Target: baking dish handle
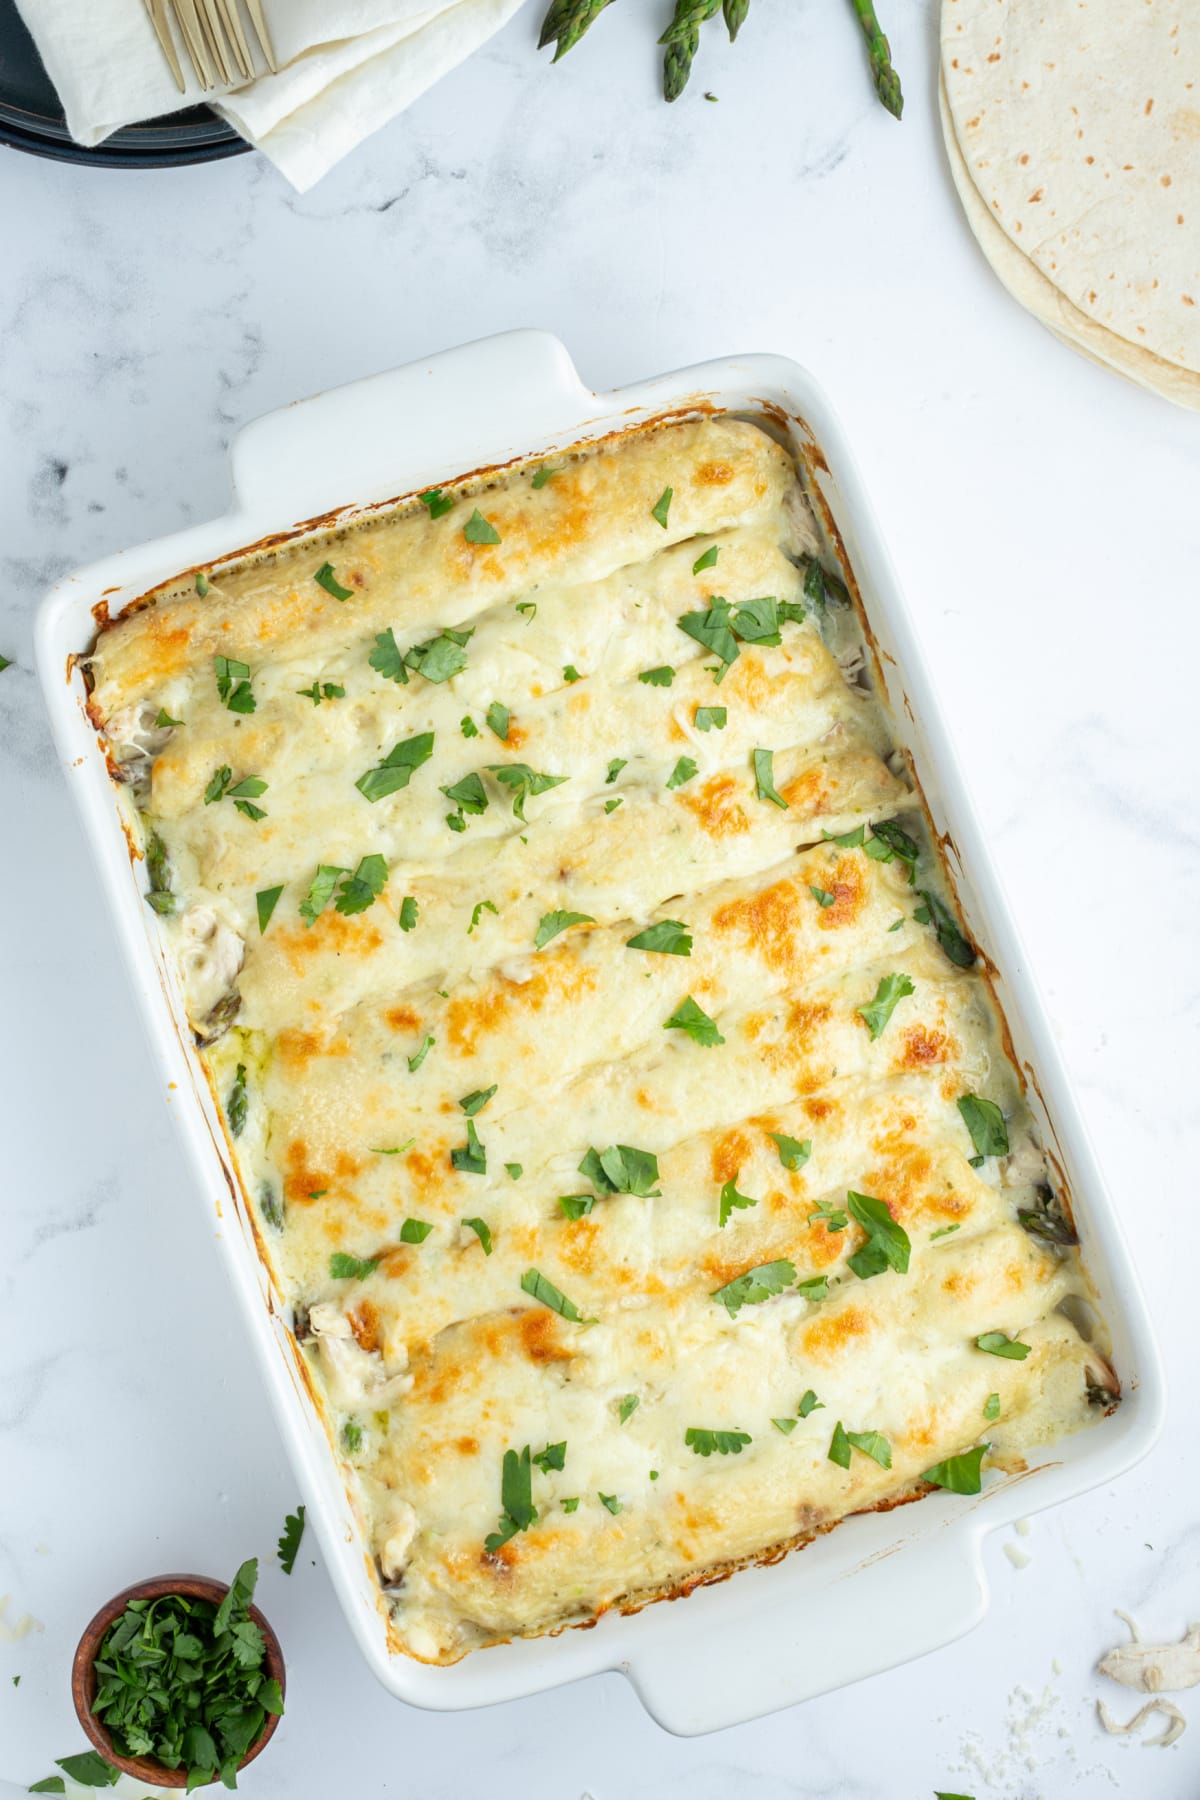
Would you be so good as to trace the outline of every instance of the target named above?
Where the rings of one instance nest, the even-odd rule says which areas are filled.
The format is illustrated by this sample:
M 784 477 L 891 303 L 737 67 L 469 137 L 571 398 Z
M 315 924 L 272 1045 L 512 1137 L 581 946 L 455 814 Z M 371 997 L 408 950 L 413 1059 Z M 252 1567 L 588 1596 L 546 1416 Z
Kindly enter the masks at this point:
M 718 1619 L 697 1623 L 697 1630 L 622 1666 L 650 1714 L 667 1730 L 682 1736 L 698 1735 L 748 1721 L 833 1690 L 945 1646 L 977 1624 L 986 1612 L 988 1597 L 977 1538 L 947 1543 L 945 1531 L 937 1533 L 855 1568 L 825 1588 L 778 1596 L 778 1567 L 749 1571 L 718 1593 L 696 1595 L 688 1604 L 734 1598 L 739 1584 L 751 1603 L 722 1629 Z
M 585 388 L 563 343 L 551 333 L 529 329 L 500 334 L 304 400 L 255 420 L 239 433 L 230 449 L 234 487 L 242 508 L 257 518 L 265 513 L 293 523 L 330 511 L 331 505 L 369 502 L 394 497 L 470 468 L 475 458 L 490 465 L 507 459 L 495 446 L 509 446 L 512 457 L 547 444 L 593 410 L 594 396 Z

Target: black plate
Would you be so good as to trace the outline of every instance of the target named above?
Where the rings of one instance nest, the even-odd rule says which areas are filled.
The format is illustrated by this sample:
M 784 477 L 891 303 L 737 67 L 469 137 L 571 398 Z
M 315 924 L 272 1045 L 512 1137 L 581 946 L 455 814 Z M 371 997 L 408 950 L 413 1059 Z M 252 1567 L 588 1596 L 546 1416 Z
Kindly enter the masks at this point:
M 58 97 L 12 0 L 0 0 L 0 143 L 51 159 L 107 167 L 168 167 L 213 160 L 238 154 L 252 147 L 207 107 L 195 107 L 162 118 L 123 128 L 91 150 L 77 144 L 69 137 Z

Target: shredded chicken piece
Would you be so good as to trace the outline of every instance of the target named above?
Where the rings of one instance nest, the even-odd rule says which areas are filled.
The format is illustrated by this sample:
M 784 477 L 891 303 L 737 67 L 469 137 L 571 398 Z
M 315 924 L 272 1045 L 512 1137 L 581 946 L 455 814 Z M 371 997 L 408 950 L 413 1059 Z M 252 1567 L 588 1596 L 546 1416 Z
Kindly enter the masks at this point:
M 379 1555 L 380 1568 L 385 1581 L 394 1582 L 403 1573 L 417 1529 L 417 1515 L 409 1502 L 395 1499 L 389 1512 L 379 1523 L 376 1534 L 377 1540 L 382 1540 Z
M 411 1388 L 412 1376 L 407 1373 L 407 1353 L 402 1350 L 394 1368 L 388 1370 L 379 1352 L 365 1352 L 355 1340 L 350 1320 L 339 1307 L 329 1302 L 319 1302 L 310 1309 L 307 1328 L 316 1344 L 325 1375 L 328 1394 L 335 1408 L 348 1412 L 364 1405 L 382 1411 Z
M 1158 1736 L 1144 1740 L 1146 1747 L 1168 1747 L 1183 1734 L 1187 1722 L 1181 1710 L 1171 1701 L 1157 1698 L 1146 1702 L 1130 1721 L 1123 1724 L 1114 1720 L 1108 1712 L 1102 1700 L 1097 1702 L 1098 1715 L 1103 1728 L 1111 1734 L 1122 1735 L 1136 1731 L 1150 1715 L 1157 1711 L 1165 1715 L 1170 1722 Z
M 232 987 L 244 961 L 244 943 L 239 934 L 221 920 L 213 907 L 193 906 L 183 916 L 179 925 L 182 941 L 178 957 L 187 994 L 189 1014 L 194 1025 L 201 1025 Z
M 119 766 L 122 780 L 134 787 L 135 797 L 143 800 L 149 795 L 153 762 L 165 747 L 172 735 L 173 727 L 158 725 L 159 710 L 149 701 L 141 701 L 117 711 L 107 722 L 105 732 L 112 750 L 114 760 Z
M 1116 1614 L 1127 1626 L 1131 1635 L 1131 1643 L 1116 1647 L 1104 1656 L 1097 1666 L 1098 1672 L 1127 1687 L 1151 1694 L 1180 1690 L 1200 1684 L 1200 1624 L 1192 1624 L 1183 1638 L 1177 1643 L 1157 1646 L 1144 1643 L 1134 1620 L 1119 1609 Z

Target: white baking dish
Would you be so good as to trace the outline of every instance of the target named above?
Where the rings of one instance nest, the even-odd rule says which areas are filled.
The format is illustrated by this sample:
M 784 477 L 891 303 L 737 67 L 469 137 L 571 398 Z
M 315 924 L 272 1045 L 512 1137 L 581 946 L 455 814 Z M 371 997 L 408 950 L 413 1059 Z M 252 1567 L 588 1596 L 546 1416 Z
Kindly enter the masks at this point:
M 1163 1423 L 1164 1385 L 1143 1299 L 936 708 L 895 579 L 837 422 L 815 381 L 794 362 L 771 356 L 734 357 L 598 396 L 585 388 L 560 342 L 532 330 L 489 339 L 295 405 L 251 424 L 233 444 L 234 505 L 226 515 L 66 577 L 43 602 L 36 651 L 56 739 L 108 892 L 123 951 L 219 1245 L 257 1351 L 304 1498 L 351 1626 L 372 1669 L 395 1695 L 426 1708 L 456 1709 L 518 1697 L 609 1668 L 626 1672 L 652 1715 L 673 1732 L 700 1733 L 757 1716 L 878 1671 L 944 1644 L 979 1621 L 987 1605 L 980 1546 L 985 1531 L 1111 1480 L 1148 1452 Z M 96 630 L 92 609 L 104 600 L 111 612 L 187 567 L 215 562 L 271 534 L 300 533 L 335 507 L 339 521 L 467 471 L 549 452 L 696 406 L 768 416 L 805 460 L 857 580 L 898 734 L 911 750 L 971 935 L 991 960 L 1038 1127 L 1072 1206 L 1125 1393 L 1121 1408 L 1094 1428 L 1054 1446 L 1025 1475 L 989 1479 L 977 1500 L 936 1493 L 917 1505 L 851 1519 L 798 1554 L 634 1616 L 607 1616 L 595 1630 L 489 1648 L 445 1669 L 388 1654 L 379 1598 L 356 1519 L 225 1155 L 225 1144 L 120 821 L 120 812 L 71 658 L 89 649 Z

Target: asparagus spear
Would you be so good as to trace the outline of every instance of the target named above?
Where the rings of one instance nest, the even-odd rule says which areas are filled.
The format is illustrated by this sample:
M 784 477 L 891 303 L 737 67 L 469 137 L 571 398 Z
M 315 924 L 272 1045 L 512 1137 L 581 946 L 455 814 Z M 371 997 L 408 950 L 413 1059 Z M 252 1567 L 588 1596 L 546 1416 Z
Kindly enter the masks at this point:
M 854 8 L 866 39 L 871 70 L 878 97 L 889 112 L 898 119 L 902 116 L 903 102 L 900 80 L 892 64 L 889 45 L 876 16 L 873 0 L 853 0 Z
M 723 13 L 730 41 L 735 41 L 748 12 L 750 0 L 723 0 Z
M 542 25 L 538 47 L 543 48 L 551 42 L 556 42 L 555 63 L 577 44 L 610 0 L 552 0 Z
M 659 41 L 665 48 L 663 86 L 665 99 L 671 103 L 683 92 L 689 77 L 693 60 L 699 45 L 699 26 L 718 11 L 723 0 L 676 0 L 675 13 L 670 24 Z

